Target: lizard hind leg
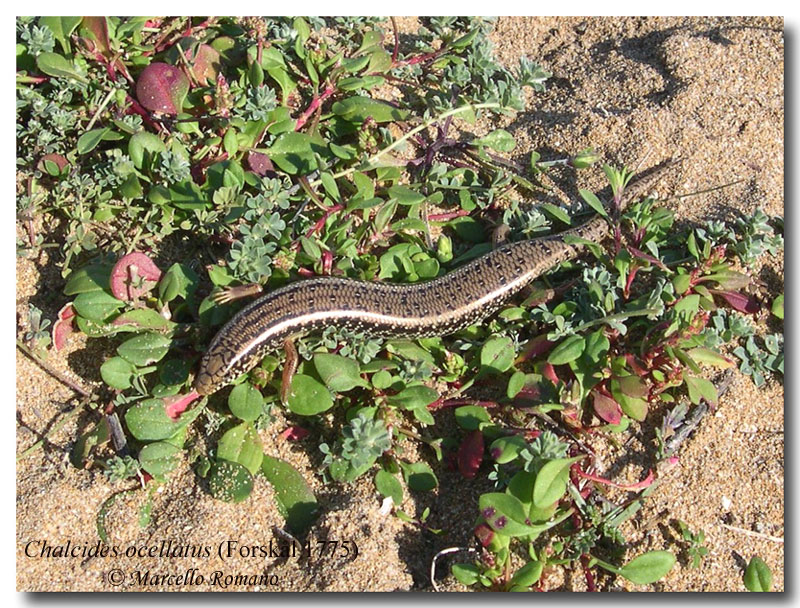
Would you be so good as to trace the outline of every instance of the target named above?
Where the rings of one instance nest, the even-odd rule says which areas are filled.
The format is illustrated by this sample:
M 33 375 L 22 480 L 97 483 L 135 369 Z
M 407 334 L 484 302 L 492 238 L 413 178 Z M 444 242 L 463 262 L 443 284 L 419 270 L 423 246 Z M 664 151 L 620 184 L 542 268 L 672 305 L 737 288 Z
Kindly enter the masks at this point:
M 299 363 L 299 355 L 292 339 L 287 339 L 283 341 L 283 346 L 286 356 L 286 360 L 283 369 L 282 374 L 280 395 L 282 404 L 285 406 L 288 404 L 288 400 L 291 388 L 291 384 Z

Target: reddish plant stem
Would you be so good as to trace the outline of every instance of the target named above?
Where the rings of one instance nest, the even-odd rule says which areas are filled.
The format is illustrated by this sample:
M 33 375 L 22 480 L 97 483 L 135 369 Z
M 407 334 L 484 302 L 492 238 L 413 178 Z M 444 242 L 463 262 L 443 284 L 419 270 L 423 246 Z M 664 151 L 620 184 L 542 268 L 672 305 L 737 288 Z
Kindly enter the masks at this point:
M 462 209 L 457 211 L 445 213 L 428 215 L 428 221 L 445 221 L 460 217 L 467 216 L 470 212 Z
M 393 62 L 392 68 L 415 65 L 427 61 L 435 59 L 446 51 L 446 45 L 439 49 L 439 50 L 414 56 L 410 58 Z
M 582 554 L 580 560 L 586 581 L 588 590 L 590 592 L 597 592 L 597 588 L 595 582 L 593 574 L 588 566 L 589 560 L 589 556 L 586 554 Z
M 300 116 L 297 120 L 295 131 L 299 131 L 313 114 L 322 104 L 327 98 L 334 94 L 336 90 L 334 86 L 329 83 L 321 95 L 315 95 L 308 107 Z
M 329 217 L 334 213 L 344 209 L 344 205 L 340 204 L 337 204 L 327 210 L 324 214 L 307 232 L 305 236 L 309 238 L 316 233 L 320 231 Z
M 396 64 L 399 51 L 399 35 L 396 20 L 394 17 L 390 17 L 392 27 L 394 36 L 394 47 L 391 59 L 392 59 L 392 65 Z
M 491 401 L 483 401 L 467 398 L 444 400 L 440 398 L 428 405 L 428 409 L 439 409 L 451 407 L 456 407 L 464 405 L 475 405 L 480 407 L 489 408 L 498 407 L 498 403 Z
M 146 124 L 157 132 L 159 131 L 159 126 L 150 116 L 149 112 L 142 107 L 139 102 L 134 99 L 128 94 L 127 99 L 130 105 L 129 113 L 133 112 L 142 116 L 143 120 Z

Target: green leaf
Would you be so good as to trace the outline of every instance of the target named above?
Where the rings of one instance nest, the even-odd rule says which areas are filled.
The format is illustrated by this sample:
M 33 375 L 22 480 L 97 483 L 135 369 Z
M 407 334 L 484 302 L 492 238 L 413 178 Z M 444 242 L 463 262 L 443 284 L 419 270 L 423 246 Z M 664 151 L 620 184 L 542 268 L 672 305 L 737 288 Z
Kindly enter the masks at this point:
M 435 366 L 435 358 L 430 352 L 421 347 L 416 343 L 410 340 L 400 339 L 396 339 L 386 343 L 386 348 L 388 352 L 399 355 L 399 356 L 412 361 L 423 361 Z
M 256 420 L 261 414 L 263 410 L 264 400 L 263 396 L 259 390 L 250 384 L 245 382 L 236 386 L 231 392 L 228 398 L 228 405 L 231 412 L 238 418 L 244 421 L 248 422 Z
M 533 505 L 539 508 L 544 508 L 549 506 L 556 502 L 565 494 L 567 487 L 570 465 L 583 458 L 579 456 L 574 458 L 553 460 L 546 463 L 540 470 L 536 477 L 533 492 Z
M 326 411 L 332 407 L 333 403 L 333 397 L 327 388 L 322 384 L 312 377 L 301 374 L 296 374 L 292 380 L 291 387 L 288 398 L 288 406 L 289 410 L 299 415 L 308 416 L 317 414 Z
M 511 338 L 503 336 L 497 336 L 489 339 L 482 347 L 480 355 L 481 371 L 486 371 L 492 373 L 502 373 L 509 369 L 513 363 L 515 356 L 515 352 Z
M 117 353 L 126 360 L 138 366 L 145 366 L 156 362 L 162 359 L 168 351 L 171 344 L 169 339 L 159 334 L 149 332 L 132 337 L 121 344 L 117 349 Z
M 99 264 L 82 267 L 78 270 L 71 272 L 64 290 L 64 295 L 74 295 L 96 291 L 110 290 L 109 281 L 110 273 L 113 265 L 109 264 L 104 265 Z
M 784 319 L 784 293 L 776 297 L 772 304 L 771 311 L 773 315 L 782 320 Z
M 432 388 L 422 385 L 414 385 L 406 388 L 399 393 L 395 395 L 387 397 L 387 403 L 398 406 L 404 409 L 411 410 L 419 408 L 425 408 L 439 398 L 438 392 Z
M 139 460 L 143 469 L 154 476 L 163 476 L 174 470 L 178 465 L 180 460 L 179 455 L 182 451 L 179 447 L 167 442 L 160 441 L 145 445 L 141 450 L 139 454 Z
M 253 487 L 253 478 L 251 474 L 245 467 L 238 463 L 218 459 L 212 466 L 207 477 L 210 492 L 213 497 L 226 502 L 240 503 L 251 494 Z
M 132 136 L 128 145 L 128 153 L 137 169 L 142 169 L 150 164 L 155 157 L 165 151 L 166 147 L 163 141 L 155 134 L 144 131 L 140 131 Z
M 464 585 L 471 586 L 478 582 L 480 577 L 481 571 L 475 564 L 453 564 L 451 568 L 451 572 L 458 581 Z
M 515 371 L 509 379 L 507 387 L 507 398 L 512 399 L 524 388 L 527 376 L 523 371 Z
M 496 439 L 490 446 L 489 453 L 499 465 L 514 461 L 522 450 L 528 447 L 528 443 L 521 435 L 511 435 Z
M 510 583 L 513 585 L 519 585 L 525 587 L 529 587 L 538 582 L 542 574 L 544 565 L 539 561 L 530 561 L 515 572 L 511 579 Z
M 338 355 L 332 354 L 320 353 L 314 355 L 314 365 L 322 380 L 329 390 L 336 392 L 346 392 L 357 386 L 369 387 L 369 384 L 360 375 L 359 365 L 355 360 Z
M 317 500 L 304 478 L 292 465 L 285 461 L 270 456 L 264 455 L 261 467 L 263 473 L 275 491 L 276 500 L 279 511 L 286 521 L 287 526 L 293 534 L 302 534 L 316 519 L 318 508 Z
M 228 430 L 219 441 L 217 454 L 218 458 L 233 462 L 237 462 L 246 468 L 253 475 L 257 472 L 261 464 L 263 456 L 262 445 L 257 432 L 249 423 L 245 422 Z
M 103 139 L 105 135 L 112 130 L 108 127 L 91 130 L 83 134 L 78 138 L 77 145 L 77 152 L 82 155 L 91 152 Z
M 490 418 L 485 408 L 478 406 L 472 406 L 469 405 L 456 408 L 454 414 L 457 424 L 463 429 L 471 431 L 476 430 L 484 423 L 490 423 Z
M 685 376 L 684 380 L 688 391 L 689 397 L 693 404 L 699 404 L 702 398 L 712 407 L 716 407 L 718 400 L 717 390 L 713 383 L 703 378 L 690 376 Z
M 100 368 L 100 373 L 103 380 L 109 387 L 120 390 L 126 389 L 132 387 L 132 381 L 136 371 L 136 367 L 121 357 L 113 357 L 103 363 Z
M 676 559 L 674 555 L 668 551 L 652 551 L 639 556 L 618 570 L 617 573 L 632 582 L 642 585 L 653 583 L 664 577 L 674 566 Z
M 124 303 L 111 295 L 103 291 L 92 291 L 79 294 L 73 302 L 73 306 L 79 315 L 89 320 L 99 322 L 103 322 L 117 310 L 122 307 Z
M 593 210 L 604 218 L 608 219 L 608 214 L 604 206 L 597 196 L 591 191 L 583 189 L 579 189 L 579 193 L 584 200 Z
M 59 54 L 51 52 L 43 52 L 37 57 L 36 61 L 38 69 L 45 74 L 58 78 L 71 78 L 83 82 L 87 82 L 86 78 L 76 70 L 72 63 Z
M 388 192 L 391 198 L 397 199 L 398 203 L 404 205 L 413 205 L 421 203 L 425 200 L 425 196 L 422 194 L 405 186 L 399 185 L 389 187 Z
M 203 409 L 202 407 L 196 407 L 182 414 L 178 420 L 174 420 L 167 415 L 163 399 L 149 399 L 135 403 L 125 412 L 125 422 L 132 435 L 140 441 L 159 441 L 172 437 L 197 418 Z
M 485 136 L 474 140 L 471 143 L 478 146 L 485 146 L 498 151 L 505 152 L 510 152 L 515 148 L 516 144 L 514 137 L 507 131 L 503 129 L 496 129 Z
M 644 399 L 630 396 L 623 392 L 618 379 L 612 379 L 610 385 L 613 398 L 617 401 L 625 414 L 637 421 L 643 421 L 646 417 L 648 409 L 648 402 Z
M 479 508 L 482 516 L 493 530 L 506 536 L 524 536 L 536 530 L 525 523 L 529 516 L 522 502 L 514 496 L 503 493 L 487 493 L 481 495 L 479 499 Z
M 39 18 L 39 25 L 47 26 L 53 33 L 55 38 L 59 43 L 63 51 L 68 55 L 71 51 L 71 47 L 69 41 L 71 35 L 81 22 L 82 17 L 78 16 L 61 17 L 57 16 L 46 16 Z
M 386 102 L 362 96 L 354 96 L 337 102 L 333 104 L 332 109 L 333 113 L 339 116 L 343 119 L 349 122 L 362 123 L 370 116 L 376 123 L 381 123 L 404 120 L 408 117 L 409 111 L 399 109 Z
M 384 470 L 380 470 L 376 475 L 375 480 L 375 485 L 377 490 L 382 496 L 391 498 L 395 506 L 399 506 L 402 502 L 403 498 L 403 488 L 396 476 Z
M 235 129 L 231 127 L 227 129 L 223 138 L 223 146 L 229 157 L 233 157 L 237 153 L 239 148 L 237 136 Z
M 429 491 L 435 488 L 438 484 L 438 480 L 430 467 L 425 462 L 409 463 L 400 462 L 406 484 L 411 490 L 420 491 Z
M 732 367 L 734 363 L 716 351 L 703 347 L 695 347 L 686 352 L 691 358 L 699 363 L 701 363 L 722 369 L 726 369 Z
M 562 365 L 574 361 L 580 357 L 584 350 L 586 342 L 584 337 L 579 335 L 573 335 L 568 337 L 552 350 L 547 359 L 552 365 Z
M 292 175 L 298 174 L 305 175 L 312 172 L 318 167 L 314 154 L 314 140 L 307 133 L 289 132 L 279 136 L 271 147 L 266 150 L 267 155 L 283 170 Z
M 178 324 L 165 318 L 155 310 L 147 308 L 142 308 L 124 312 L 115 318 L 113 322 L 114 326 L 126 326 L 138 329 L 148 329 L 156 331 L 172 331 Z
M 551 203 L 541 203 L 539 206 L 546 214 L 559 221 L 567 225 L 572 225 L 572 220 L 568 213 L 563 209 Z
M 750 561 L 746 569 L 743 579 L 746 588 L 752 592 L 769 592 L 772 588 L 772 574 L 770 568 L 761 558 L 754 556 Z

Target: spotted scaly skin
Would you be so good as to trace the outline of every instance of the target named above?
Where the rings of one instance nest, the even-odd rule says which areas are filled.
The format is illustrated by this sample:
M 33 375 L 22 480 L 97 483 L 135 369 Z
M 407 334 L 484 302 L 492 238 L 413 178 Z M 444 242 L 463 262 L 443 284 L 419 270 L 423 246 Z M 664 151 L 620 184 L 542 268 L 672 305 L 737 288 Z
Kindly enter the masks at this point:
M 490 316 L 533 280 L 557 265 L 578 255 L 585 245 L 566 243 L 568 235 L 598 243 L 608 234 L 610 227 L 606 219 L 596 216 L 584 224 L 558 234 L 504 245 L 447 274 L 430 281 L 412 284 L 391 284 L 332 277 L 321 277 L 297 282 L 263 296 L 240 311 L 218 332 L 202 359 L 194 383 L 194 390 L 201 395 L 212 394 L 252 368 L 268 353 L 279 349 L 286 340 L 332 325 L 375 336 L 416 338 L 452 334 Z

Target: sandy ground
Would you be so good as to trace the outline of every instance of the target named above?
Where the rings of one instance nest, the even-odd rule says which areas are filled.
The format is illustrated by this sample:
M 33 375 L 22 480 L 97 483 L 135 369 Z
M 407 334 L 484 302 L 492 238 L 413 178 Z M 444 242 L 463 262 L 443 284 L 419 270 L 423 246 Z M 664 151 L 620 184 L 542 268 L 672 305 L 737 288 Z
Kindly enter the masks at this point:
M 592 145 L 611 163 L 649 166 L 680 153 L 686 162 L 658 186 L 661 194 L 689 193 L 742 179 L 740 184 L 708 194 L 668 202 L 682 221 L 701 221 L 761 208 L 770 214 L 783 214 L 783 19 L 669 19 L 500 18 L 493 34 L 501 60 L 515 66 L 520 55 L 529 56 L 554 74 L 546 93 L 529 95 L 529 111 L 499 123 L 516 134 L 522 162 L 532 148 L 548 157 L 565 156 Z M 417 514 L 431 507 L 430 526 L 448 530 L 441 538 L 380 513 L 380 499 L 368 477 L 348 487 L 322 486 L 303 445 L 280 440 L 281 420 L 261 437 L 275 455 L 289 460 L 306 473 L 323 507 L 323 515 L 310 534 L 312 540 L 354 541 L 359 556 L 312 559 L 248 557 L 248 546 L 276 543 L 271 527 L 282 524 L 267 483 L 261 478 L 246 505 L 230 505 L 211 499 L 186 464 L 154 498 L 151 525 L 142 530 L 136 520 L 146 497 L 140 492 L 118 500 L 108 512 L 109 540 L 123 552 L 151 546 L 180 556 L 83 556 L 80 548 L 76 557 L 26 557 L 25 550 L 38 556 L 44 544 L 92 547 L 98 542 L 94 519 L 103 500 L 131 484 L 111 484 L 99 473 L 74 469 L 66 457 L 73 440 L 94 418 L 85 413 L 51 435 L 45 447 L 17 464 L 17 587 L 21 590 L 110 590 L 113 569 L 124 571 L 123 589 L 206 590 L 185 581 L 151 586 L 156 575 L 218 578 L 213 590 L 431 590 L 428 574 L 431 557 L 443 547 L 468 544 L 480 492 L 489 490 L 485 482 L 464 482 L 455 472 L 440 471 L 440 488 L 426 497 L 405 498 L 404 511 Z M 742 574 L 745 562 L 757 554 L 772 568 L 775 590 L 783 590 L 784 481 L 783 386 L 774 381 L 757 391 L 750 379 L 737 373 L 717 412 L 706 417 L 699 431 L 682 449 L 679 463 L 661 476 L 661 484 L 636 520 L 626 529 L 634 555 L 657 547 L 677 550 L 674 520 L 684 520 L 693 531 L 705 530 L 709 554 L 694 571 L 681 563 L 661 583 L 645 588 L 668 591 L 743 591 Z M 75 394 L 21 355 L 17 359 L 17 452 L 32 444 L 76 404 Z M 52 319 L 62 304 L 60 274 L 45 252 L 38 259 L 17 261 L 17 307 L 20 314 L 32 300 Z M 50 356 L 51 365 L 86 386 L 97 381 L 100 352 L 78 339 L 64 354 Z M 754 270 L 770 290 L 783 290 L 783 257 Z M 582 576 L 568 576 L 552 585 L 565 590 L 583 590 Z M 581 173 L 582 187 L 601 187 L 600 171 Z M 267 576 L 225 588 L 225 575 Z M 449 577 L 439 583 L 445 590 L 463 590 Z M 414 20 L 403 19 L 403 30 L 413 31 Z M 223 551 L 231 540 L 237 543 L 230 557 Z M 616 589 L 637 589 L 618 580 Z M 148 585 L 135 576 L 149 573 Z M 642 472 L 631 466 L 631 480 Z

